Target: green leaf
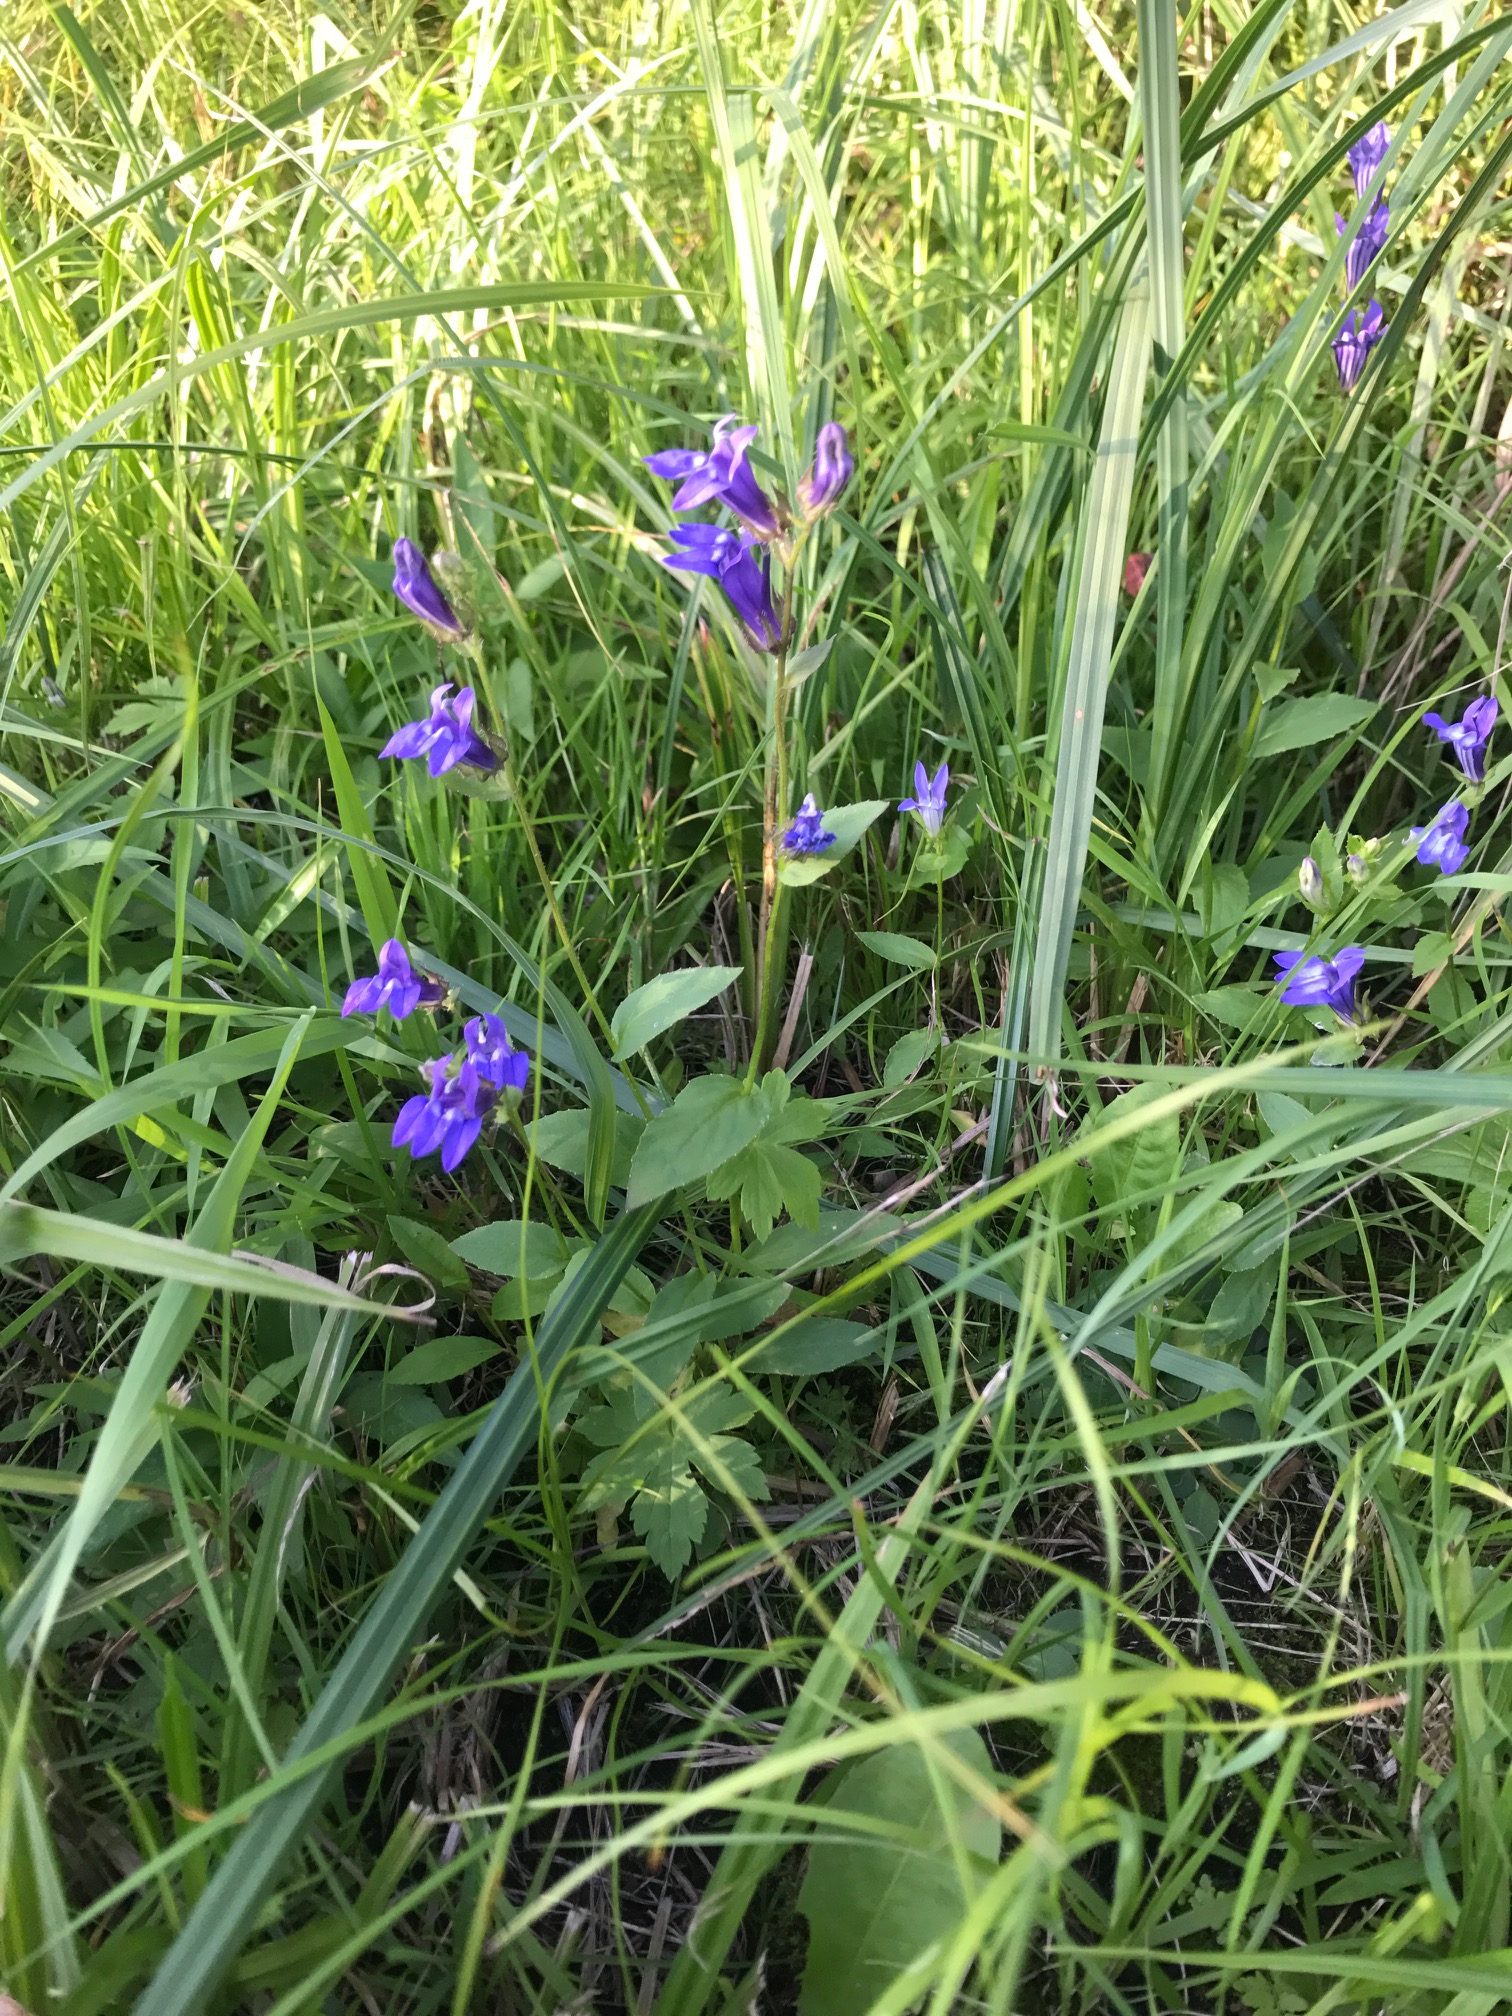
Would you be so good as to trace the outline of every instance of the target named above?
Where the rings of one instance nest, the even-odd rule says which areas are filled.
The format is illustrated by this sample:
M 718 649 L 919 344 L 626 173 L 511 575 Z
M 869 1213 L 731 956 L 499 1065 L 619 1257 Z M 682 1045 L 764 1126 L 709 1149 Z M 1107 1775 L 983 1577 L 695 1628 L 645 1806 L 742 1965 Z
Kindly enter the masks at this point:
M 650 1120 L 633 1157 L 628 1194 L 633 1209 L 707 1176 L 741 1151 L 775 1115 L 787 1099 L 787 1081 L 780 1072 L 768 1072 L 759 1086 L 749 1087 L 739 1079 L 712 1076 L 697 1079 L 684 1087 L 670 1107 Z
M 953 1935 L 1001 1853 L 999 1821 L 937 1763 L 933 1771 L 919 1747 L 900 1741 L 832 1776 L 821 1790 L 821 1836 L 814 1841 L 797 1905 L 809 1922 L 809 1947 L 799 2000 L 800 2016 L 851 2016 L 873 2006 L 927 1948 Z M 948 1733 L 940 1742 L 969 1770 L 991 1784 L 993 1773 L 985 1742 L 975 1730 Z M 847 1834 L 846 1820 L 852 1814 L 867 1826 Z
M 762 1373 L 805 1375 L 825 1372 L 858 1362 L 876 1351 L 880 1342 L 876 1328 L 851 1320 L 826 1316 L 799 1322 L 775 1337 L 754 1362 Z
M 1441 966 L 1447 965 L 1453 956 L 1455 940 L 1452 934 L 1443 932 L 1424 932 L 1418 939 L 1413 950 L 1411 973 L 1413 978 L 1422 978 Z
M 728 1491 L 733 1487 L 754 1503 L 770 1499 L 771 1491 L 756 1451 L 742 1438 L 725 1435 L 707 1437 L 707 1449 L 695 1454 L 694 1465 L 713 1488 Z
M 1265 1003 L 1265 997 L 1251 989 L 1238 985 L 1228 985 L 1200 992 L 1193 1003 L 1201 1013 L 1227 1027 L 1243 1032 L 1248 1030 Z
M 971 834 L 959 818 L 948 821 L 938 838 L 924 837 L 914 850 L 908 874 L 909 886 L 932 885 L 953 879 L 967 865 L 972 849 Z
M 1127 290 L 1117 308 L 1118 331 L 1107 377 L 1098 448 L 1082 504 L 1075 603 L 1066 650 L 1066 665 L 1057 731 L 1046 743 L 1046 759 L 1055 761 L 1054 782 L 1045 777 L 1044 798 L 1050 808 L 1029 977 L 1029 1050 L 1036 1058 L 1053 1059 L 1060 1056 L 1067 972 L 1095 818 L 1103 725 L 1122 600 L 1122 584 L 1151 342 L 1148 295 L 1142 286 Z
M 402 1216 L 391 1214 L 388 1219 L 389 1229 L 401 1258 L 439 1287 L 467 1287 L 469 1282 L 467 1268 L 452 1246 L 432 1227 Z
M 1180 1152 L 1180 1121 L 1171 1113 L 1106 1147 L 1098 1147 L 1096 1127 L 1090 1131 L 1087 1147 L 1094 1193 L 1103 1212 L 1120 1210 L 1135 1197 L 1149 1201 L 1175 1174 Z M 1104 1110 L 1103 1124 L 1161 1097 L 1161 1087 L 1143 1083 L 1116 1097 Z
M 550 1166 L 582 1180 L 587 1176 L 590 1118 L 586 1108 L 575 1108 L 558 1113 L 543 1115 L 527 1129 L 532 1150 Z M 610 1172 L 610 1182 L 622 1188 L 627 1184 L 634 1151 L 646 1123 L 640 1116 L 616 1109 Z
M 1330 693 L 1291 699 L 1281 704 L 1264 720 L 1253 751 L 1259 759 L 1314 746 L 1322 746 L 1361 726 L 1377 712 L 1377 703 L 1344 694 Z
M 616 1010 L 610 1025 L 615 1057 L 623 1058 L 645 1047 L 653 1038 L 686 1019 L 718 996 L 742 974 L 742 967 L 717 966 L 689 968 L 659 976 L 632 991 Z
M 1243 1219 L 1242 1206 L 1230 1199 L 1208 1199 L 1192 1223 L 1162 1257 L 1161 1266 L 1172 1268 L 1181 1266 L 1211 1240 L 1216 1239 Z
M 918 971 L 930 970 L 937 962 L 933 950 L 917 939 L 903 934 L 883 931 L 855 933 L 857 941 L 884 961 Z
M 675 1579 L 691 1558 L 695 1544 L 704 1536 L 709 1510 L 709 1500 L 690 1472 L 684 1469 L 678 1476 L 638 1492 L 630 1510 L 633 1529 L 645 1540 L 648 1554 L 670 1582 Z
M 832 649 L 835 641 L 833 635 L 822 639 L 789 657 L 786 668 L 786 687 L 791 690 L 808 678 L 824 664 Z
M 568 1243 L 551 1225 L 512 1218 L 473 1228 L 452 1241 L 450 1251 L 458 1260 L 506 1280 L 522 1277 L 536 1279 L 562 1272 L 571 1253 Z
M 835 834 L 835 843 L 821 854 L 783 857 L 778 872 L 780 881 L 788 887 L 806 886 L 826 875 L 854 848 L 870 827 L 893 803 L 889 800 L 875 800 L 827 808 L 823 812 L 824 829 Z
M 907 1083 L 940 1048 L 940 1033 L 937 1029 L 928 1028 L 908 1032 L 892 1045 L 885 1062 L 882 1081 L 884 1089 L 893 1090 Z
M 499 1347 L 487 1340 L 473 1337 L 450 1337 L 430 1340 L 405 1354 L 389 1367 L 387 1378 L 391 1385 L 420 1385 L 443 1382 L 458 1377 L 500 1356 Z
M 812 1229 L 817 1227 L 822 1183 L 820 1171 L 811 1160 L 783 1142 L 762 1136 L 749 1143 L 740 1153 L 708 1176 L 707 1193 L 713 1201 L 727 1200 L 739 1193 L 740 1211 L 759 1241 L 768 1237 L 778 1219 L 785 1213 L 797 1223 Z

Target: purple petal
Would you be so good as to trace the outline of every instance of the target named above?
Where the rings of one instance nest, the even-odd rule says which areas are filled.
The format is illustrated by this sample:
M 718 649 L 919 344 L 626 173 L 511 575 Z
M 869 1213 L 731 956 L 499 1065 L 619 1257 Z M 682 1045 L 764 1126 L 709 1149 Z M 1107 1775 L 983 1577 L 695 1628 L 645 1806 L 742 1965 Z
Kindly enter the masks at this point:
M 427 1109 L 430 1101 L 423 1095 L 417 1094 L 406 1101 L 395 1121 L 390 1141 L 394 1147 L 403 1147 L 409 1142 Z
M 1345 947 L 1336 954 L 1331 962 L 1335 971 L 1341 978 L 1352 981 L 1362 969 L 1365 962 L 1365 955 L 1362 948 L 1354 947 Z
M 644 465 L 657 477 L 670 481 L 679 481 L 688 475 L 706 459 L 701 453 L 686 449 L 667 449 L 642 457 Z
M 424 755 L 431 732 L 431 722 L 425 721 L 407 724 L 393 734 L 380 751 L 380 757 L 412 758 Z
M 448 1174 L 453 1172 L 479 1137 L 482 1123 L 480 1115 L 472 1115 L 455 1122 L 441 1150 L 441 1168 Z

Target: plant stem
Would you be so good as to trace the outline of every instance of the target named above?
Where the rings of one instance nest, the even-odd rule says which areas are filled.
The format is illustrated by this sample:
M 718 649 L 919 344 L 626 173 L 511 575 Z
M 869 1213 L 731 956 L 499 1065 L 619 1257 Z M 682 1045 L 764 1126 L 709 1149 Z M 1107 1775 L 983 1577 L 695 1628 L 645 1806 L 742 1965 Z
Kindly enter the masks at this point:
M 759 976 L 757 1024 L 749 1074 L 752 1079 L 767 1066 L 773 1038 L 777 985 L 777 973 L 782 937 L 778 929 L 782 890 L 777 878 L 779 837 L 788 799 L 787 754 L 785 736 L 786 676 L 790 636 L 795 553 L 787 563 L 781 612 L 781 643 L 775 657 L 771 682 L 764 787 L 763 872 L 757 947 Z

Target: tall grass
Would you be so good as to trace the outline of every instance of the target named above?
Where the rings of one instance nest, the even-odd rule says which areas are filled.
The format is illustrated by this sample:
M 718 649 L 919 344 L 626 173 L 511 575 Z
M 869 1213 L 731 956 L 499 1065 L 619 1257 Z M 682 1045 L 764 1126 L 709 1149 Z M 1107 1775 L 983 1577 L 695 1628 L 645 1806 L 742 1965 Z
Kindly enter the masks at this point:
M 1405 2012 L 1484 2016 L 1512 2001 L 1512 1683 L 1502 1568 L 1512 1493 L 1504 1294 L 1512 1216 L 1505 760 L 1495 741 L 1467 873 L 1431 876 L 1401 843 L 1455 788 L 1420 717 L 1500 686 L 1508 614 L 1506 197 L 1512 24 L 1488 4 L 1053 7 L 1036 0 L 683 5 L 58 6 L 15 0 L 0 25 L 0 1340 L 0 1989 L 26 2012 L 832 2011 Z M 782 910 L 778 1060 L 811 1122 L 781 1224 L 692 1180 L 642 1203 L 628 1164 L 644 1121 L 710 1069 L 744 1072 L 755 1037 L 768 701 L 712 593 L 657 565 L 670 507 L 641 460 L 736 409 L 759 421 L 762 479 L 794 487 L 823 421 L 849 428 L 858 474 L 797 563 L 807 673 L 787 707 L 793 783 L 832 807 L 900 797 L 921 754 L 954 774 L 947 877 L 891 813 Z M 450 1180 L 388 1145 L 427 1036 L 336 1010 L 395 930 L 471 1015 L 497 1008 L 539 1064 L 525 1104 Z M 511 788 L 462 796 L 376 753 L 448 666 L 388 588 L 397 535 L 456 550 L 470 583 Z M 1390 325 L 1353 394 L 1336 382 L 1351 144 L 1384 117 L 1392 236 L 1370 282 Z M 1276 996 L 1273 951 L 1364 946 L 1367 1040 L 1322 1035 Z M 627 1051 L 613 1017 L 634 988 L 691 964 L 743 968 L 739 986 Z M 685 1490 L 705 1507 L 679 1567 L 658 1521 Z M 821 1954 L 854 1924 L 865 1966 L 838 1987 Z M 1297 896 L 1309 852 L 1330 883 L 1322 921 Z

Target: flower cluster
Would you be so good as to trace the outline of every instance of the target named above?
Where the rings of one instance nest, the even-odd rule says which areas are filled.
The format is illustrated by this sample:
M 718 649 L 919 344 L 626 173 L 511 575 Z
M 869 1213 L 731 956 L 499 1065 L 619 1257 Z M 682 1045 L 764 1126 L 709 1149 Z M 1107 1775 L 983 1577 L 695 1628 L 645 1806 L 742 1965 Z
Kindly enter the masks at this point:
M 1360 947 L 1345 947 L 1332 958 L 1289 951 L 1273 955 L 1284 984 L 1281 999 L 1290 1006 L 1327 1008 L 1348 1024 L 1356 1020 L 1354 983 L 1365 958 Z M 1460 721 L 1451 724 L 1435 711 L 1426 712 L 1422 721 L 1455 755 L 1469 783 L 1478 786 L 1484 782 L 1488 745 L 1499 714 L 1499 702 L 1490 694 L 1470 701 Z M 1458 797 L 1446 802 L 1425 825 L 1411 827 L 1408 838 L 1418 862 L 1448 875 L 1458 874 L 1469 854 L 1468 830 L 1472 808 Z M 1312 855 L 1303 860 L 1298 879 L 1302 899 L 1320 915 L 1327 915 L 1330 905 L 1322 871 Z M 1363 882 L 1382 842 L 1363 843 L 1365 854 L 1350 853 L 1346 870 L 1352 882 Z
M 379 755 L 403 759 L 425 759 L 430 775 L 436 779 L 461 766 L 480 773 L 493 773 L 499 769 L 499 755 L 475 727 L 476 691 L 468 684 L 455 691 L 450 681 L 433 688 L 427 717 L 404 724 L 384 745 Z M 393 545 L 393 589 L 396 596 L 441 642 L 461 642 L 470 637 L 471 630 L 436 581 L 433 569 L 414 542 L 400 537 Z
M 442 1169 L 451 1174 L 479 1138 L 485 1121 L 502 1096 L 523 1094 L 529 1079 L 529 1056 L 511 1045 L 501 1017 L 486 1013 L 464 1024 L 462 1051 L 425 1062 L 419 1067 L 426 1090 L 411 1097 L 402 1107 L 392 1131 L 393 1146 L 407 1148 L 414 1159 L 438 1153 Z M 347 989 L 341 1015 L 376 1014 L 385 1008 L 399 1021 L 420 1009 L 435 1009 L 444 1003 L 447 992 L 439 981 L 416 972 L 401 942 L 391 938 L 380 948 L 377 974 L 356 978 Z
M 661 556 L 666 567 L 709 577 L 721 587 L 755 650 L 777 654 L 786 644 L 782 617 L 772 595 L 770 558 L 772 546 L 780 547 L 784 559 L 791 563 L 790 537 L 796 524 L 806 525 L 832 509 L 853 474 L 854 464 L 843 427 L 832 421 L 820 429 L 812 467 L 799 484 L 797 520 L 784 497 L 766 492 L 749 464 L 749 450 L 759 430 L 730 413 L 716 422 L 708 450 L 667 449 L 643 458 L 653 474 L 679 485 L 672 499 L 674 511 L 682 515 L 709 505 L 727 509 L 738 523 L 735 529 L 704 522 L 679 522 L 670 537 L 674 550 Z
M 1332 347 L 1341 388 L 1348 393 L 1358 382 L 1371 351 L 1385 333 L 1386 323 L 1380 303 L 1372 298 L 1367 309 L 1350 310 Z M 1386 245 L 1390 222 L 1389 204 L 1379 191 L 1348 240 L 1345 263 L 1347 293 L 1354 295 Z M 1379 122 L 1348 150 L 1357 201 L 1364 201 L 1390 147 L 1390 134 L 1384 123 Z M 1336 213 L 1336 227 L 1341 239 L 1349 235 L 1351 227 L 1347 219 Z

